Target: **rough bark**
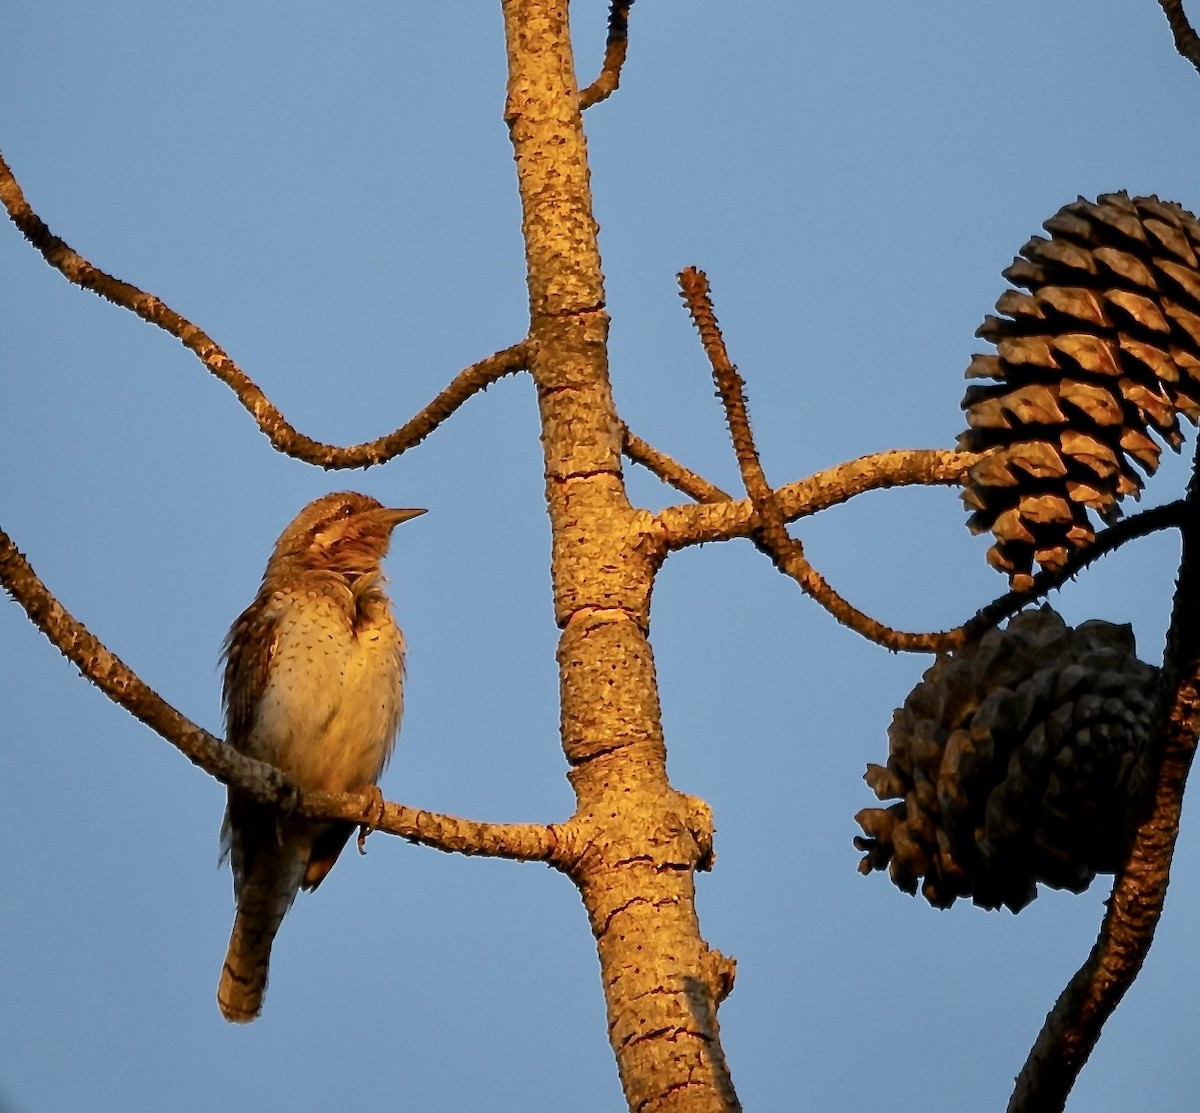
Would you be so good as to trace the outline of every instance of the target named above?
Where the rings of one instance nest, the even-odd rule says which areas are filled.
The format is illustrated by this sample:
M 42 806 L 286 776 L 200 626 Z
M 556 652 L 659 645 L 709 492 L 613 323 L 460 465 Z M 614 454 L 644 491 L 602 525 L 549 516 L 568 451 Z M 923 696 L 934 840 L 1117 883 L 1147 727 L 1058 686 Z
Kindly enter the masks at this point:
M 620 468 L 624 431 L 613 404 L 607 366 L 607 317 L 565 0 L 509 0 L 504 6 L 510 72 L 506 116 L 514 148 L 522 206 L 534 354 L 529 367 L 537 385 L 546 475 L 546 497 L 553 533 L 552 570 L 562 705 L 562 742 L 579 808 L 573 821 L 583 850 L 569 871 L 579 887 L 598 946 L 610 1037 L 630 1110 L 730 1111 L 739 1108 L 718 1041 L 716 1007 L 731 983 L 732 965 L 710 950 L 701 936 L 694 905 L 694 873 L 710 856 L 711 825 L 707 807 L 673 790 L 668 779 L 654 662 L 648 638 L 650 592 L 663 549 L 652 516 L 629 505 Z

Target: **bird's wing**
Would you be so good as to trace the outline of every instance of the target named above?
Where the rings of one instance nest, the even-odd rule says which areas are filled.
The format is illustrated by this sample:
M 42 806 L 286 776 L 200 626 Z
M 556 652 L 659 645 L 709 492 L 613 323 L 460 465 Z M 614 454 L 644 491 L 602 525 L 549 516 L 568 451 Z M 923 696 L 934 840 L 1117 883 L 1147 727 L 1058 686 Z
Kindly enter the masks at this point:
M 277 645 L 279 620 L 284 610 L 276 594 L 259 596 L 237 619 L 228 633 L 223 650 L 225 665 L 223 680 L 223 700 L 228 743 L 241 752 L 246 752 L 257 706 L 267 683 L 271 659 Z

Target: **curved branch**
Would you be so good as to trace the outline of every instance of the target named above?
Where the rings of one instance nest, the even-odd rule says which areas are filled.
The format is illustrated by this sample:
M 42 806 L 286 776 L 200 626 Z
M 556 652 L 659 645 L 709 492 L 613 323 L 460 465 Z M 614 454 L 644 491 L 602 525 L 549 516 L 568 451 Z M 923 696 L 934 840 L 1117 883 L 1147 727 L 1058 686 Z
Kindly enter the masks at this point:
M 468 399 L 505 375 L 527 368 L 530 348 L 525 340 L 460 371 L 456 378 L 410 421 L 393 432 L 372 441 L 343 448 L 314 440 L 294 429 L 260 389 L 209 335 L 151 294 L 99 270 L 52 233 L 27 202 L 7 163 L 0 155 L 0 197 L 13 223 L 50 264 L 73 284 L 93 292 L 136 315 L 180 340 L 219 380 L 229 386 L 275 448 L 286 455 L 329 469 L 363 467 L 385 462 L 419 443 Z
M 661 480 L 701 503 L 708 503 L 729 501 L 730 495 L 680 464 L 671 457 L 661 452 L 631 432 L 627 426 L 622 423 L 622 451 L 632 461 L 646 468 Z
M 790 562 L 788 573 L 799 581 L 806 592 L 840 622 L 873 642 L 892 651 L 923 652 L 947 652 L 973 641 L 1032 602 L 1060 586 L 1096 560 L 1132 540 L 1163 529 L 1182 527 L 1188 508 L 1183 499 L 1122 520 L 1099 533 L 1091 544 L 1073 552 L 1066 563 L 1057 570 L 1044 569 L 1035 576 L 1030 587 L 1022 590 L 1011 590 L 982 608 L 962 625 L 940 632 L 906 632 L 889 627 L 859 610 L 837 593 L 807 560 Z
M 1158 0 L 1166 16 L 1172 32 L 1177 51 L 1183 58 L 1191 62 L 1200 73 L 1200 37 L 1190 24 L 1182 6 L 1182 0 Z
M 1200 730 L 1200 516 L 1200 475 L 1194 473 L 1182 517 L 1183 553 L 1165 662 L 1165 724 L 1160 762 L 1145 811 L 1134 830 L 1124 864 L 1116 878 L 1099 936 L 1083 966 L 1073 977 L 1050 1012 L 1022 1070 L 1008 1107 L 1009 1113 L 1030 1113 L 1062 1109 L 1076 1078 L 1099 1038 L 1102 1028 L 1138 974 L 1151 945 L 1164 902 L 1177 835 L 1185 786 Z
M 979 454 L 932 449 L 884 451 L 842 463 L 786 485 L 774 492 L 785 520 L 792 521 L 845 502 L 868 491 L 910 485 L 957 485 L 969 467 L 981 458 Z M 754 522 L 754 509 L 749 499 L 698 505 L 684 504 L 665 508 L 656 516 L 668 551 L 692 545 L 749 536 Z
M 981 455 L 941 450 L 896 450 L 869 455 L 837 465 L 770 493 L 750 433 L 739 376 L 729 361 L 707 297 L 707 286 L 700 272 L 687 272 L 685 297 L 703 321 L 702 338 L 715 369 L 720 368 L 719 390 L 727 408 L 744 477 L 762 494 L 766 489 L 783 518 L 793 520 L 839 504 L 867 491 L 911 484 L 955 485 Z M 839 622 L 891 651 L 945 652 L 968 643 L 1038 598 L 1063 584 L 1092 562 L 1130 540 L 1182 524 L 1186 504 L 1180 500 L 1130 517 L 1101 532 L 1089 546 L 1075 551 L 1061 569 L 1039 571 L 1029 588 L 1005 593 L 960 626 L 940 632 L 910 632 L 893 629 L 861 611 L 834 590 L 804 554 L 799 542 L 784 533 L 787 543 L 767 555 Z M 655 517 L 665 551 L 700 543 L 754 536 L 760 525 L 753 500 L 730 501 L 666 508 Z
M 570 865 L 570 838 L 564 836 L 564 828 L 535 824 L 488 824 L 386 803 L 379 821 L 375 822 L 376 798 L 367 794 L 305 793 L 275 767 L 246 757 L 194 723 L 160 697 L 55 599 L 5 532 L 0 529 L 0 583 L 53 645 L 108 697 L 155 731 L 205 772 L 261 801 L 313 819 L 340 819 L 361 823 L 370 814 L 372 828 L 449 852 L 543 861 L 564 869 Z
M 779 488 L 776 493 L 782 509 L 790 521 L 840 504 L 868 491 L 909 485 L 946 486 L 958 485 L 969 468 L 982 459 L 985 454 L 942 449 L 895 449 L 867 455 L 834 466 Z
M 586 109 L 610 96 L 619 87 L 621 72 L 626 57 L 628 45 L 628 16 L 634 0 L 611 0 L 605 54 L 601 72 L 594 82 L 580 93 L 579 104 L 581 110 Z
M 1096 560 L 1132 540 L 1164 529 L 1183 527 L 1189 512 L 1186 500 L 1177 501 L 1152 508 L 1120 521 L 1098 533 L 1089 545 L 1071 552 L 1063 566 L 1055 570 L 1043 569 L 1034 576 L 1029 587 L 1019 590 L 1011 590 L 983 608 L 963 625 L 946 633 L 947 643 L 938 649 L 952 649 L 976 638 L 1036 599 L 1059 587 Z

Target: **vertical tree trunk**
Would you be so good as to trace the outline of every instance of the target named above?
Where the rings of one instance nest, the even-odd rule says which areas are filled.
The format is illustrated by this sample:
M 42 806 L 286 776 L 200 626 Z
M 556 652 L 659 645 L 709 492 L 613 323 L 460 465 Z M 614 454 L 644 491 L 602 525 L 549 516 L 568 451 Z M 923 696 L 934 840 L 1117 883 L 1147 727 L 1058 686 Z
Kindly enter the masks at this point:
M 631 1111 L 728 1113 L 739 1108 L 718 1040 L 716 1007 L 732 981 L 732 965 L 702 940 L 694 907 L 694 872 L 706 859 L 712 830 L 706 806 L 673 790 L 668 782 L 654 662 L 648 638 L 650 592 L 662 552 L 647 513 L 629 506 L 621 470 L 621 434 L 607 373 L 607 318 L 586 154 L 569 33 L 566 0 L 504 0 L 510 74 L 506 113 L 514 148 L 523 212 L 534 357 L 532 365 L 541 416 L 548 506 L 553 532 L 552 570 L 561 686 L 562 740 L 576 797 L 581 853 L 573 871 L 597 939 L 610 1037 Z

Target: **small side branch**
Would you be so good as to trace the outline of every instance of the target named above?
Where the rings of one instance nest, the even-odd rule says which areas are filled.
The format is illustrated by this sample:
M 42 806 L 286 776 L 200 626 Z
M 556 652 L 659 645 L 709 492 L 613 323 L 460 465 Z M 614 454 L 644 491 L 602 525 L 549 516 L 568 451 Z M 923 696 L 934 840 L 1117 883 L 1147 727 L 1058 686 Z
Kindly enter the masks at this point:
M 1074 1082 L 1097 1042 L 1104 1025 L 1143 966 L 1162 911 L 1178 832 L 1183 796 L 1200 729 L 1200 514 L 1200 479 L 1194 473 L 1182 519 L 1183 553 L 1165 662 L 1165 724 L 1160 762 L 1145 813 L 1135 828 L 1123 866 L 1117 876 L 1099 936 L 1088 958 L 1052 1008 L 1021 1072 L 1008 1107 L 1009 1113 L 1040 1113 L 1063 1109 Z
M 1192 27 L 1183 9 L 1182 0 L 1159 0 L 1170 26 L 1178 53 L 1187 60 L 1200 72 L 1200 37 Z
M 957 485 L 970 467 L 982 457 L 977 454 L 940 450 L 912 449 L 880 452 L 842 463 L 781 487 L 774 494 L 785 519 L 791 521 L 840 504 L 869 491 L 909 485 Z M 746 499 L 667 507 L 657 515 L 669 551 L 691 545 L 749 536 L 754 522 L 754 504 Z
M 174 336 L 199 359 L 212 374 L 230 388 L 277 450 L 294 458 L 329 469 L 363 467 L 385 462 L 417 444 L 472 396 L 506 375 L 527 368 L 530 350 L 525 340 L 466 368 L 420 412 L 399 429 L 375 440 L 343 448 L 311 439 L 293 428 L 269 399 L 210 336 L 153 295 L 97 269 L 52 232 L 30 207 L 5 160 L 0 156 L 0 197 L 13 223 L 50 264 L 75 285 L 91 291 Z
M 629 459 L 646 468 L 663 481 L 700 503 L 726 502 L 731 498 L 728 494 L 647 443 L 622 425 L 622 450 Z
M 785 505 L 780 492 L 769 488 L 750 427 L 742 379 L 729 359 L 711 303 L 707 279 L 703 273 L 690 267 L 679 275 L 682 294 L 701 337 L 726 414 L 731 437 L 751 506 L 730 502 L 715 507 L 695 507 L 691 525 L 705 513 L 717 531 L 697 532 L 685 538 L 677 520 L 687 508 L 673 508 L 658 515 L 667 535 L 665 547 L 746 534 L 786 574 L 842 624 L 891 651 L 942 652 L 958 648 L 1058 586 L 1094 560 L 1131 539 L 1164 528 L 1180 525 L 1185 512 L 1183 502 L 1156 508 L 1126 520 L 1100 534 L 1090 547 L 1077 551 L 1061 570 L 1040 572 L 1029 589 L 1006 593 L 959 627 L 939 632 L 907 632 L 891 628 L 861 611 L 834 590 L 805 556 L 801 542 L 787 534 L 786 519 L 840 502 L 863 490 L 909 482 L 956 482 L 979 457 L 971 454 L 939 453 L 895 453 L 863 458 L 786 488 L 789 497 L 802 505 Z
M 872 641 L 894 650 L 927 651 L 938 648 L 945 640 L 944 634 L 917 634 L 893 630 L 860 611 L 833 590 L 806 558 L 802 544 L 787 533 L 784 512 L 765 475 L 749 423 L 743 381 L 729 358 L 713 310 L 706 275 L 695 268 L 687 268 L 679 276 L 681 291 L 708 357 L 717 389 L 724 405 L 729 432 L 745 487 L 753 506 L 755 522 L 749 532 L 756 545 L 767 554 L 778 569 L 795 580 L 802 589 L 844 625 Z
M 1011 590 L 983 608 L 963 625 L 945 633 L 946 642 L 938 650 L 953 649 L 975 639 L 1028 604 L 1056 589 L 1098 559 L 1132 540 L 1169 528 L 1182 528 L 1189 512 L 1186 500 L 1177 500 L 1121 520 L 1100 532 L 1090 544 L 1071 553 L 1066 563 L 1057 570 L 1043 569 L 1033 577 L 1032 585 L 1022 590 Z
M 628 16 L 634 0 L 611 0 L 605 54 L 601 72 L 594 82 L 580 93 L 580 109 L 586 109 L 610 96 L 619 87 L 621 71 L 626 58 L 628 43 Z
M 834 466 L 779 488 L 776 496 L 788 520 L 804 517 L 843 503 L 862 493 L 905 485 L 946 486 L 960 485 L 968 469 L 986 455 L 948 450 L 896 449 L 867 455 Z
M 373 796 L 303 793 L 282 773 L 269 765 L 244 756 L 182 715 L 141 680 L 123 661 L 113 654 L 54 598 L 8 536 L 0 529 L 0 583 L 42 633 L 102 692 L 179 749 L 189 760 L 225 784 L 234 786 L 261 801 L 303 816 L 361 822 L 375 804 Z M 546 862 L 564 869 L 569 866 L 567 828 L 535 824 L 488 824 L 387 803 L 377 824 L 372 816 L 373 828 L 449 852 Z
M 487 823 L 418 809 L 390 802 L 384 802 L 382 815 L 377 821 L 373 796 L 354 794 L 301 793 L 296 813 L 318 819 L 337 818 L 360 824 L 365 815 L 370 815 L 370 829 L 399 836 L 409 841 L 448 853 L 501 858 L 520 861 L 541 861 L 565 869 L 570 855 L 567 846 L 571 825 L 515 824 Z
M 761 517 L 764 505 L 772 500 L 773 495 L 765 476 L 750 427 L 742 379 L 729 358 L 713 309 L 707 275 L 696 268 L 687 268 L 678 275 L 681 292 L 710 363 L 715 383 L 724 406 L 731 439 L 745 487 L 757 514 Z

